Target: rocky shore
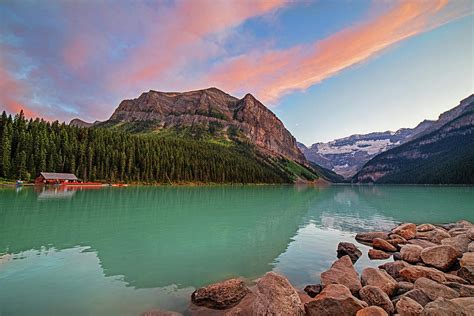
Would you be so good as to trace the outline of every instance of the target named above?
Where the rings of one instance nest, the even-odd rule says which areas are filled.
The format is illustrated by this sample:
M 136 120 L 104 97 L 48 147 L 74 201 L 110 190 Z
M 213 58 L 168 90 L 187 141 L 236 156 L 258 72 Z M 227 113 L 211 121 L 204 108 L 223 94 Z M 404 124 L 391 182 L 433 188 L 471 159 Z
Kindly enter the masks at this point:
M 294 288 L 286 278 L 271 271 L 257 281 L 256 285 L 249 287 L 240 279 L 231 279 L 198 289 L 192 294 L 190 306 L 186 314 L 193 315 L 323 315 L 339 315 L 375 316 L 390 315 L 413 316 L 469 316 L 474 315 L 474 225 L 467 221 L 460 221 L 456 223 L 441 225 L 404 223 L 387 232 L 364 232 L 356 235 L 356 241 L 371 246 L 368 255 L 371 260 L 387 259 L 393 257 L 393 262 L 384 263 L 377 268 L 366 267 L 359 276 L 353 265 L 363 254 L 354 243 L 340 242 L 336 251 L 337 259 L 327 271 L 321 273 L 320 284 L 312 284 L 305 287 L 303 292 Z M 154 310 L 141 314 L 145 316 L 182 315 L 178 313 Z

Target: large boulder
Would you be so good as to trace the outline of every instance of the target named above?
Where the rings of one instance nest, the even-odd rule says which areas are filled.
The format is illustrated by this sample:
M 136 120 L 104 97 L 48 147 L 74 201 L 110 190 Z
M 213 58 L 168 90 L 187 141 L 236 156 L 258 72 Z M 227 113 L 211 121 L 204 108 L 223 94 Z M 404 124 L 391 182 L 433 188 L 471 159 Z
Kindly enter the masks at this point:
M 352 243 L 346 242 L 341 242 L 338 244 L 337 251 L 337 257 L 340 258 L 346 255 L 348 255 L 353 263 L 354 263 L 362 256 L 362 252 Z
M 441 246 L 436 246 L 423 249 L 421 253 L 421 257 L 422 261 L 426 264 L 445 271 L 449 269 L 453 264 L 457 262 L 457 258 L 460 254 L 456 249 L 450 246 L 446 245 L 439 245 Z
M 386 232 L 382 232 L 378 231 L 380 232 L 364 232 L 358 233 L 355 237 L 356 240 L 367 243 L 372 243 L 373 239 L 378 238 L 384 239 L 385 240 L 389 239 L 389 234 Z
M 430 231 L 424 232 L 417 232 L 415 238 L 420 239 L 428 240 L 429 241 L 436 244 L 440 244 L 443 239 L 451 237 L 451 235 L 446 231 L 440 228 L 434 228 L 436 229 Z
M 306 294 L 312 298 L 313 298 L 321 292 L 323 288 L 322 285 L 318 284 L 314 285 L 308 285 L 304 288 L 304 292 L 306 292 Z
M 467 236 L 472 240 L 474 240 L 474 227 L 471 227 L 466 233 Z
M 391 255 L 381 250 L 373 249 L 369 249 L 368 254 L 369 259 L 374 260 L 384 260 L 390 258 Z
M 426 295 L 424 291 L 419 289 L 413 289 L 401 295 L 398 299 L 394 299 L 395 305 L 398 301 L 398 300 L 404 297 L 407 297 L 415 301 L 422 306 L 424 306 L 430 302 L 430 298 Z
M 474 252 L 474 241 L 471 241 L 468 246 L 468 252 Z
M 467 252 L 463 254 L 461 260 L 460 258 L 460 263 L 461 267 L 474 267 L 474 253 L 472 252 Z
M 402 297 L 396 304 L 396 309 L 397 313 L 401 316 L 418 316 L 422 314 L 423 308 L 421 305 L 412 299 L 408 297 Z
M 398 288 L 398 284 L 396 280 L 395 280 L 384 270 L 368 267 L 363 270 L 361 276 L 361 281 L 364 286 L 369 285 L 378 287 L 384 291 L 387 295 L 391 297 L 396 293 Z
M 356 316 L 388 316 L 387 312 L 381 308 L 377 306 L 370 306 L 359 310 L 356 314 Z
M 385 240 L 380 238 L 374 238 L 372 242 L 372 246 L 375 250 L 376 249 L 384 251 L 393 252 L 397 251 L 397 249 L 396 247 Z
M 411 223 L 406 223 L 402 224 L 392 230 L 392 233 L 399 235 L 407 240 L 414 238 L 416 234 L 417 230 L 417 228 L 415 224 Z
M 386 241 L 393 245 L 397 247 L 402 244 L 406 244 L 407 242 L 408 241 L 404 238 L 396 234 L 390 234 L 389 237 L 390 238 Z
M 474 284 L 474 267 L 472 266 L 465 266 L 467 267 L 462 267 L 457 271 L 457 275 L 465 280 L 469 283 Z
M 447 282 L 446 277 L 444 273 L 436 269 L 427 267 L 419 266 L 408 266 L 399 271 L 400 276 L 406 280 L 406 281 L 413 282 L 422 277 L 428 278 L 438 282 Z
M 403 246 L 402 246 L 400 251 L 402 259 L 403 260 L 410 263 L 416 263 L 420 261 L 421 260 L 420 256 L 423 249 L 422 247 L 417 245 L 411 244 L 407 244 Z
M 463 307 L 447 299 L 440 297 L 434 301 L 427 304 L 423 311 L 422 316 L 468 316 L 465 311 Z
M 353 316 L 360 310 L 368 306 L 367 303 L 354 297 L 349 289 L 343 285 L 339 284 L 330 284 L 324 288 L 322 292 L 311 301 L 305 304 L 306 316 L 331 316 L 335 315 L 342 316 Z M 294 314 L 285 314 L 289 316 Z
M 198 289 L 192 293 L 191 298 L 193 303 L 199 306 L 203 306 L 214 309 L 226 309 L 236 305 L 249 293 L 249 289 L 245 285 L 241 279 L 231 279 L 225 281 L 209 285 Z
M 456 249 L 459 253 L 463 253 L 468 251 L 468 247 L 471 240 L 466 234 L 461 234 L 454 237 L 446 238 L 440 241 L 442 245 L 447 245 L 451 246 Z
M 474 297 L 463 297 L 459 298 L 451 299 L 450 301 L 459 305 L 462 306 L 467 314 L 468 315 L 474 315 Z
M 403 281 L 399 281 L 401 282 L 398 282 L 398 289 L 397 294 L 403 294 L 409 291 L 414 289 L 414 284 L 410 282 Z
M 443 284 L 457 291 L 460 295 L 460 297 L 474 297 L 474 285 L 470 285 L 462 284 L 455 282 L 445 282 Z
M 404 261 L 396 261 L 392 262 L 389 262 L 379 266 L 379 268 L 384 270 L 393 278 L 397 280 L 401 277 L 400 272 L 403 269 L 411 265 L 409 265 L 409 264 Z
M 426 248 L 438 245 L 432 242 L 427 240 L 414 238 L 415 239 L 408 240 L 407 243 L 410 244 L 417 245 L 423 248 Z
M 286 278 L 273 272 L 269 272 L 257 282 L 255 293 L 256 297 L 253 303 L 252 310 L 257 315 L 296 315 L 294 316 L 304 315 L 304 308 L 300 298 L 296 290 L 292 286 Z
M 459 293 L 456 291 L 444 285 L 429 279 L 425 278 L 420 278 L 415 281 L 415 289 L 421 289 L 432 301 L 440 297 L 446 298 L 448 299 L 455 298 L 459 297 Z
M 425 232 L 433 230 L 436 228 L 434 225 L 430 224 L 422 224 L 417 226 L 417 232 Z
M 460 227 L 456 227 L 449 230 L 448 233 L 453 237 L 460 235 L 462 235 L 467 233 L 469 229 L 464 227 L 458 228 Z
M 357 294 L 362 287 L 358 274 L 355 269 L 349 256 L 343 256 L 332 264 L 331 268 L 325 272 L 321 273 L 321 282 L 324 287 L 330 284 L 340 284 L 345 286 L 350 289 L 353 294 Z
M 367 302 L 369 306 L 378 306 L 384 309 L 387 313 L 392 314 L 394 311 L 394 307 L 391 301 L 389 296 L 383 291 L 379 288 L 375 286 L 368 285 L 363 287 L 359 292 L 360 297 L 363 301 Z

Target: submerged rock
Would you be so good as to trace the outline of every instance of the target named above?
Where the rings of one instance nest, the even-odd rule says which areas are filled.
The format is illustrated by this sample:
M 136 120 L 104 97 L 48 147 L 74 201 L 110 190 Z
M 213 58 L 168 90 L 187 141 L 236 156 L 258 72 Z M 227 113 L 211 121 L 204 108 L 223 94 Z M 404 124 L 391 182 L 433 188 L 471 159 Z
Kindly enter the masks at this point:
M 304 292 L 306 292 L 309 297 L 313 298 L 321 292 L 323 288 L 322 285 L 318 284 L 316 285 L 308 285 L 304 288 Z
M 393 296 L 396 292 L 398 288 L 397 281 L 392 278 L 385 270 L 375 269 L 377 268 L 367 267 L 362 272 L 361 278 L 363 286 L 370 285 L 375 286 L 381 289 L 389 296 Z
M 321 274 L 321 282 L 324 287 L 331 284 L 340 284 L 346 286 L 353 294 L 357 294 L 362 287 L 359 277 L 352 264 L 352 262 L 348 255 L 343 257 L 334 262 L 329 270 L 326 271 Z
M 423 306 L 414 300 L 408 297 L 402 297 L 396 304 L 396 309 L 397 313 L 401 316 L 416 316 L 420 315 L 423 311 Z
M 199 306 L 204 306 L 213 309 L 226 309 L 236 305 L 249 293 L 249 289 L 245 285 L 241 279 L 231 279 L 225 281 L 209 285 L 209 286 L 198 289 L 191 294 L 191 299 L 193 303 Z
M 269 272 L 257 282 L 255 294 L 256 298 L 253 304 L 252 308 L 254 315 L 296 315 L 294 316 L 304 315 L 304 309 L 300 298 L 297 292 L 285 277 L 279 275 L 273 272 Z
M 368 253 L 368 257 L 372 260 L 382 260 L 390 258 L 391 255 L 381 250 L 373 249 L 369 249 Z
M 353 263 L 354 263 L 362 256 L 362 252 L 352 243 L 346 242 L 341 242 L 338 244 L 337 253 L 337 257 L 340 258 L 346 255 L 348 255 Z
M 355 314 L 360 310 L 368 306 L 366 302 L 360 300 L 353 296 L 348 288 L 340 284 L 331 284 L 326 286 L 320 294 L 315 297 L 315 299 L 305 304 L 306 316 L 332 316 L 336 315 L 341 316 L 351 316 Z
M 454 248 L 450 246 L 444 245 L 439 245 L 441 246 L 436 246 L 423 249 L 421 253 L 421 257 L 422 261 L 426 264 L 445 271 L 449 269 L 453 264 L 457 262 L 457 258 L 460 253 Z
M 375 286 L 367 285 L 362 288 L 359 292 L 360 298 L 364 301 L 370 306 L 378 306 L 384 309 L 388 313 L 390 314 L 394 312 L 394 307 L 391 301 L 389 296 L 383 291 L 379 288 Z

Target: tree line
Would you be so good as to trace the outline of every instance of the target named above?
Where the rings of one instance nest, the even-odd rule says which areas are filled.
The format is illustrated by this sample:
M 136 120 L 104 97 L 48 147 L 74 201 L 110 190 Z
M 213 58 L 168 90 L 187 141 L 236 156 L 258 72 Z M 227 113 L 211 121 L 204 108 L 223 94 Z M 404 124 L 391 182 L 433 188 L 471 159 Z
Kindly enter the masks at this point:
M 11 179 L 33 180 L 41 172 L 64 172 L 73 173 L 84 181 L 134 182 L 155 183 L 194 182 L 219 183 L 278 183 L 289 182 L 288 175 L 273 166 L 269 160 L 261 156 L 248 145 L 242 144 L 224 145 L 188 138 L 162 137 L 156 134 L 133 134 L 115 129 L 99 128 L 80 128 L 56 121 L 51 123 L 39 118 L 27 120 L 22 111 L 13 117 L 4 111 L 0 120 L 0 178 Z

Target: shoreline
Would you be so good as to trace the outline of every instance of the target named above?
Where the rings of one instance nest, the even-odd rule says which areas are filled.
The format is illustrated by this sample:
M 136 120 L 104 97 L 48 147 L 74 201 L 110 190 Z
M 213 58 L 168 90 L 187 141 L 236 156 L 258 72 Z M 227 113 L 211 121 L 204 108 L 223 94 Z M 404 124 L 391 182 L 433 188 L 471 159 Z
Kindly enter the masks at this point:
M 447 224 L 423 224 L 403 223 L 388 231 L 365 232 L 356 234 L 353 242 L 340 242 L 335 250 L 335 260 L 331 267 L 320 275 L 321 284 L 309 284 L 303 289 L 298 289 L 292 286 L 287 278 L 274 272 L 268 272 L 254 283 L 235 278 L 212 284 L 195 290 L 191 295 L 189 306 L 184 315 L 301 315 L 355 315 L 359 316 L 410 315 L 432 316 L 453 315 L 469 316 L 474 314 L 474 224 L 465 220 Z M 354 263 L 364 255 L 368 255 L 371 261 L 380 260 L 387 262 L 375 268 L 365 266 L 360 275 L 354 268 Z M 159 310 L 151 310 L 141 314 L 147 316 L 183 315 L 179 313 Z M 367 254 L 363 254 L 357 247 L 357 243 L 371 246 Z M 394 261 L 387 261 L 390 257 Z

